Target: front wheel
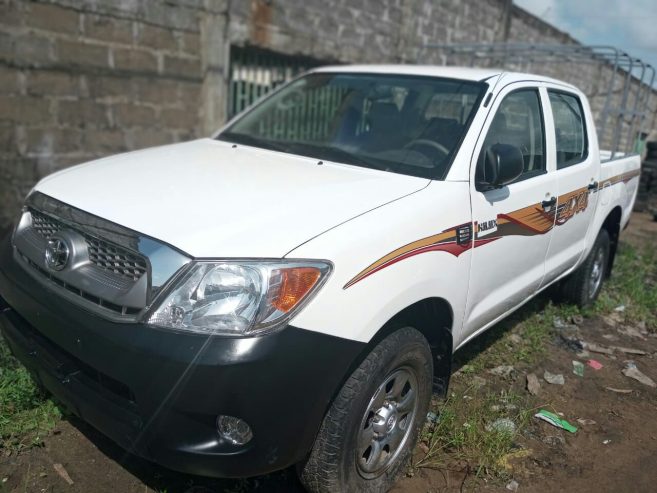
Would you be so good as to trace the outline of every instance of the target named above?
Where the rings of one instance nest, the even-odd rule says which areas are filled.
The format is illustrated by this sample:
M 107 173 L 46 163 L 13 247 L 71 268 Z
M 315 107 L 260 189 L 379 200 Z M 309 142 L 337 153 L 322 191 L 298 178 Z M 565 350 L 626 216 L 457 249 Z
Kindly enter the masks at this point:
M 301 468 L 300 477 L 303 484 L 311 493 L 336 492 L 385 492 L 392 486 L 398 474 L 409 460 L 425 420 L 430 400 L 433 369 L 431 352 L 424 336 L 413 327 L 405 327 L 394 332 L 378 344 L 346 381 L 327 413 L 307 462 Z
M 581 307 L 585 307 L 594 303 L 600 292 L 606 275 L 610 251 L 610 240 L 608 232 L 603 229 L 598 235 L 591 251 L 584 262 L 562 285 L 562 292 L 565 298 Z

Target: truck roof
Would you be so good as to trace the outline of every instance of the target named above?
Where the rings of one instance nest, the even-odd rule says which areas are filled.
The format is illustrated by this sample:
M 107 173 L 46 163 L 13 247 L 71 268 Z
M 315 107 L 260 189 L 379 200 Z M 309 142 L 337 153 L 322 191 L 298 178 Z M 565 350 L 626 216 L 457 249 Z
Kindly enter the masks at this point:
M 371 73 L 430 76 L 475 81 L 482 81 L 498 75 L 504 74 L 514 80 L 529 80 L 550 82 L 572 87 L 572 85 L 559 80 L 541 75 L 506 71 L 499 68 L 481 68 L 450 66 L 399 64 L 359 64 L 357 65 L 339 65 L 320 67 L 312 70 L 312 72 Z

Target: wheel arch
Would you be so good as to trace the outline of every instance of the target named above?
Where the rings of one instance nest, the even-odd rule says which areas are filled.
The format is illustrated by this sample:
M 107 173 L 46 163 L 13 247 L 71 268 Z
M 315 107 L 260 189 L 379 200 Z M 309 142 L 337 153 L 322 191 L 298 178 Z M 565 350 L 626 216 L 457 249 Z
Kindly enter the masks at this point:
M 431 297 L 419 301 L 405 308 L 392 318 L 388 325 L 394 328 L 407 324 L 414 327 L 426 337 L 432 352 L 434 368 L 433 382 L 434 392 L 443 396 L 447 394 L 448 387 L 451 374 L 451 367 L 453 348 L 453 338 L 452 333 L 454 317 L 453 310 L 449 302 L 443 298 Z
M 424 335 L 428 342 L 432 353 L 434 369 L 433 382 L 434 392 L 440 395 L 446 395 L 451 373 L 451 363 L 453 348 L 453 341 L 452 332 L 454 317 L 453 311 L 449 302 L 443 298 L 437 297 L 429 297 L 415 302 L 396 313 L 381 327 L 371 339 L 355 364 L 356 367 L 378 343 L 394 331 L 405 326 L 412 326 Z

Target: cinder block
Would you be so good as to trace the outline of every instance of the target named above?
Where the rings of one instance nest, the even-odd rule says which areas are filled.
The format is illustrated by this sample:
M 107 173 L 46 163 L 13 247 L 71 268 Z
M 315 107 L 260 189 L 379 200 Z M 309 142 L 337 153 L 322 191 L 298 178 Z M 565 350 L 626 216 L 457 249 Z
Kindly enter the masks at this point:
M 118 19 L 114 17 L 87 14 L 85 15 L 84 32 L 85 37 L 101 40 L 114 43 L 129 44 L 133 44 L 133 21 L 124 19 Z
M 187 58 L 165 55 L 164 60 L 164 74 L 171 75 L 189 77 L 196 77 L 200 78 L 201 73 L 200 66 L 200 58 Z
M 79 100 L 75 101 L 58 101 L 57 119 L 59 123 L 66 126 L 87 127 L 107 127 L 109 123 L 106 106 L 89 100 Z
M 0 94 L 17 94 L 21 92 L 21 86 L 19 78 L 19 71 L 15 69 L 10 67 L 0 66 Z
M 155 118 L 155 111 L 150 107 L 129 103 L 125 104 L 118 104 L 113 107 L 115 125 L 125 128 L 136 127 L 151 127 L 155 126 L 159 123 Z
M 89 67 L 108 67 L 108 49 L 106 46 L 84 43 L 80 41 L 72 41 L 59 39 L 56 45 L 56 53 L 58 61 L 62 64 L 68 64 L 74 67 L 86 66 Z
M 51 4 L 41 3 L 30 3 L 29 12 L 25 13 L 24 18 L 25 22 L 28 26 L 46 30 L 72 34 L 77 34 L 79 31 L 79 13 L 75 10 Z
M 130 49 L 117 48 L 113 50 L 114 60 L 114 65 L 116 69 L 140 72 L 157 72 L 157 59 L 154 53 L 149 51 Z
M 198 108 L 192 105 L 187 107 L 184 109 L 179 109 L 171 108 L 162 110 L 158 119 L 158 123 L 166 128 L 191 130 L 197 126 L 199 122 Z
M 178 45 L 176 37 L 173 30 L 141 23 L 139 26 L 138 44 L 160 50 L 173 51 L 177 51 Z
M 41 95 L 71 96 L 79 95 L 80 90 L 79 77 L 69 73 L 46 70 L 33 70 L 28 72 L 26 77 L 28 94 Z
M 46 124 L 51 121 L 50 114 L 50 105 L 49 101 L 45 99 L 25 96 L 0 96 L 0 121 L 6 121 L 25 124 Z

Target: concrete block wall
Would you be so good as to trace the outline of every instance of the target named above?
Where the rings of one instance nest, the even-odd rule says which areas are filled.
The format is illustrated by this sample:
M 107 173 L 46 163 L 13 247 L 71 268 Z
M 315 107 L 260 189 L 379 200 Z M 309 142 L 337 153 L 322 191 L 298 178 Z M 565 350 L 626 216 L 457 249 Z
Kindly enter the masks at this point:
M 422 51 L 419 47 L 427 43 L 498 42 L 577 43 L 573 38 L 505 0 L 176 0 L 0 0 L 0 232 L 15 218 L 26 193 L 39 178 L 71 165 L 111 154 L 208 135 L 226 120 L 230 45 L 257 46 L 285 54 L 307 56 L 330 62 L 373 63 L 443 63 L 448 61 L 435 50 Z M 572 81 L 593 96 L 606 76 L 603 69 L 563 65 L 531 67 L 535 71 Z M 597 111 L 602 104 L 594 96 L 593 106 Z M 461 65 L 470 61 L 454 59 L 448 62 Z M 657 105 L 657 97 L 653 93 L 652 106 Z
M 231 3 L 230 10 L 229 40 L 235 44 L 252 44 L 289 54 L 301 54 L 319 59 L 337 60 L 354 63 L 433 63 L 433 54 L 421 53 L 419 47 L 429 42 L 493 41 L 502 37 L 504 25 L 502 14 L 504 0 L 334 0 L 330 2 L 322 0 L 282 0 L 276 1 L 255 0 Z
M 202 87 L 198 6 L 173 7 L 162 4 L 159 9 L 152 9 L 153 2 L 120 2 L 106 1 L 37 3 L 24 1 L 0 0 L 0 229 L 13 218 L 24 196 L 39 178 L 68 166 L 110 154 L 193 138 L 199 134 L 200 93 Z

